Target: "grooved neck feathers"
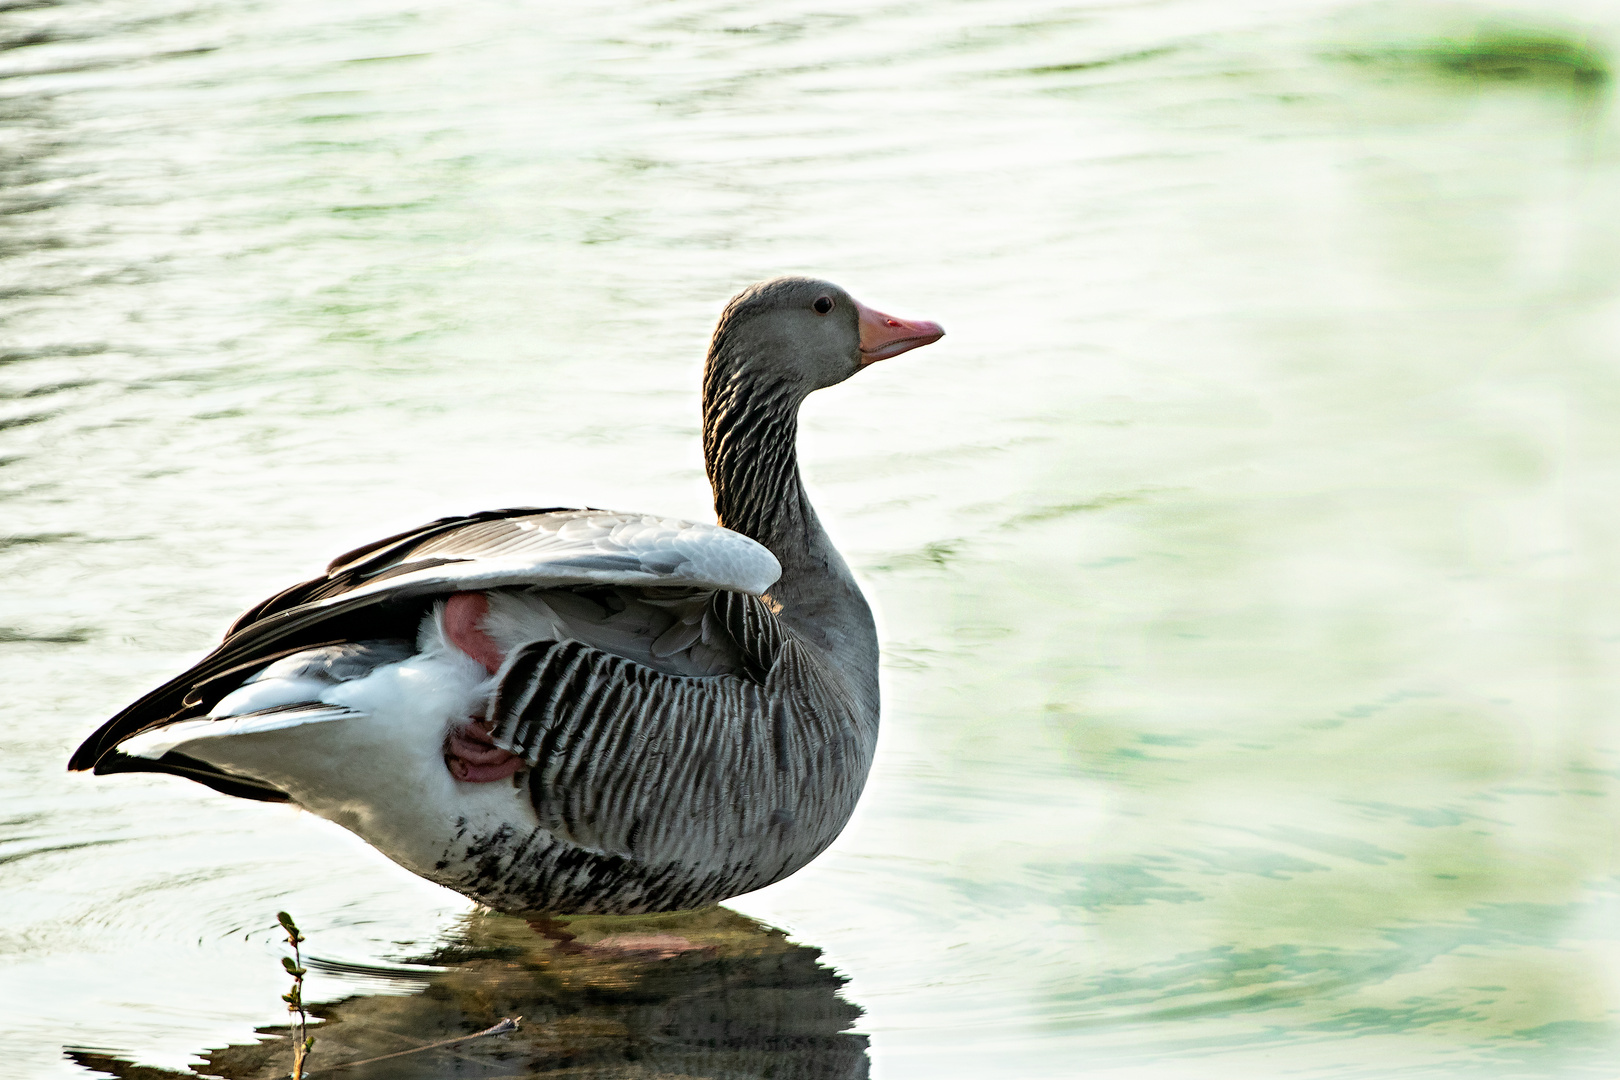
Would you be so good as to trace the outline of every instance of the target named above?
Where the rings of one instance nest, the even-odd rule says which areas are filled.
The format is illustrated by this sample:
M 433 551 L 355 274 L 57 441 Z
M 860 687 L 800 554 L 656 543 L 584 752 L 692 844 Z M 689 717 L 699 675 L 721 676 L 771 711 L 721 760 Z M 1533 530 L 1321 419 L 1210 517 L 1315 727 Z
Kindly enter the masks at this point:
M 706 469 L 712 486 L 717 517 L 722 525 L 755 539 L 781 557 L 802 551 L 814 538 L 807 526 L 815 519 L 800 478 L 796 447 L 798 409 L 804 395 L 784 380 L 759 373 L 760 361 L 739 363 L 718 341 L 708 360 L 704 389 L 703 434 Z

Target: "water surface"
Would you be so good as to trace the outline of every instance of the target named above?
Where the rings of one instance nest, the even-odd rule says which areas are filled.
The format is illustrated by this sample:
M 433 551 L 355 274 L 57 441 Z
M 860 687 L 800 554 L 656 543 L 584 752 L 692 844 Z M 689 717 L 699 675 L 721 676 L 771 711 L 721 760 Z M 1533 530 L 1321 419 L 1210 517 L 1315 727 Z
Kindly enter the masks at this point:
M 399 870 L 339 829 L 287 808 L 236 802 L 170 778 L 66 776 L 66 754 L 101 719 L 205 650 L 236 612 L 357 544 L 443 514 L 493 506 L 586 504 L 706 517 L 696 382 L 707 332 L 725 299 L 745 283 L 785 271 L 826 275 L 882 309 L 942 321 L 951 336 L 812 400 L 803 451 L 818 506 L 878 608 L 885 649 L 885 733 L 866 802 L 836 848 L 793 879 L 730 904 L 836 970 L 817 1007 L 867 1040 L 876 1077 L 1609 1076 L 1620 1059 L 1620 884 L 1614 806 L 1620 629 L 1620 190 L 1608 63 L 1620 22 L 1600 3 L 1389 5 L 1342 2 L 894 3 L 805 11 L 748 3 L 607 3 L 582 12 L 497 3 L 86 1 L 0 10 L 0 576 L 0 957 L 1 1047 L 20 1075 L 76 1077 L 113 1058 L 179 1070 L 282 1019 L 275 910 L 294 911 L 320 960 L 309 995 L 373 1017 L 424 989 L 386 973 L 470 935 L 468 903 Z

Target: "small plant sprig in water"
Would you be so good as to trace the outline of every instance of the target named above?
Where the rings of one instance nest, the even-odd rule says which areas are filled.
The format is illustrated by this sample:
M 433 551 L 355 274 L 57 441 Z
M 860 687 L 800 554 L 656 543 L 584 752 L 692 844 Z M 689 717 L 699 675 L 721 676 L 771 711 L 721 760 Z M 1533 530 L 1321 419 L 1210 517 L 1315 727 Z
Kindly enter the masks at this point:
M 304 1080 L 306 1060 L 315 1042 L 314 1038 L 307 1035 L 307 1016 L 302 997 L 303 981 L 307 970 L 301 963 L 300 943 L 305 940 L 289 913 L 283 911 L 277 913 L 278 922 L 287 935 L 287 939 L 293 950 L 293 957 L 282 957 L 283 968 L 293 977 L 294 981 L 290 991 L 282 996 L 288 1004 L 288 1011 L 297 1013 L 296 1036 L 292 1080 Z
M 307 1080 L 306 1063 L 316 1039 L 307 1035 L 307 1015 L 302 996 L 304 977 L 308 970 L 302 965 L 299 946 L 305 939 L 288 912 L 277 912 L 277 919 L 293 949 L 293 957 L 282 957 L 283 968 L 294 978 L 293 987 L 281 997 L 288 1005 L 288 1011 L 297 1014 L 293 1069 L 290 1080 Z M 472 1034 L 448 1039 L 380 1056 L 325 1066 L 322 1074 L 455 1045 L 490 1036 L 507 1034 L 519 1030 L 521 1017 L 504 1018 L 490 1027 Z

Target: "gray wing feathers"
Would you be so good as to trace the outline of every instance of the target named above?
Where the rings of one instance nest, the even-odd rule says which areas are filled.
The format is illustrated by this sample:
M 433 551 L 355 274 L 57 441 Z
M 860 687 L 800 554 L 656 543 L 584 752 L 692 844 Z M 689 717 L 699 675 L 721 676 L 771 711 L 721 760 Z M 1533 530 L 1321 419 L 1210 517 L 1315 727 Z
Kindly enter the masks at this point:
M 580 510 L 541 513 L 474 522 L 446 531 L 410 548 L 408 555 L 394 556 L 390 550 L 370 555 L 350 568 L 365 580 L 346 595 L 367 595 L 385 590 L 432 591 L 482 589 L 522 584 L 551 586 L 601 584 L 690 586 L 761 593 L 780 576 L 780 564 L 767 549 L 745 536 L 717 526 L 638 514 Z
M 530 763 L 530 795 L 544 828 L 581 846 L 657 864 L 747 865 L 759 872 L 761 884 L 806 863 L 836 837 L 864 783 L 875 733 L 837 677 L 820 659 L 792 641 L 779 646 L 779 662 L 764 683 L 732 676 L 697 678 L 665 674 L 575 641 L 541 641 L 525 646 L 508 658 L 490 714 L 496 743 Z
M 272 679 L 308 679 L 334 684 L 364 677 L 380 666 L 405 660 L 416 652 L 415 642 L 399 639 L 379 639 L 367 641 L 338 643 L 299 652 L 272 663 L 246 681 L 251 683 Z

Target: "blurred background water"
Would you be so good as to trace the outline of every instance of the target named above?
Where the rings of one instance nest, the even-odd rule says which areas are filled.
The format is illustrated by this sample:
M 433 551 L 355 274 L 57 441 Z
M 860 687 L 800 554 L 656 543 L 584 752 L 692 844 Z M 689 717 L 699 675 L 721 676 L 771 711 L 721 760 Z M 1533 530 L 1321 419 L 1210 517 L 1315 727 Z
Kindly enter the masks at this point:
M 391 865 L 342 830 L 284 807 L 237 802 L 171 778 L 67 776 L 67 753 L 98 721 L 205 650 L 236 612 L 358 543 L 448 513 L 508 505 L 586 504 L 708 518 L 698 436 L 698 371 L 713 318 L 739 286 L 783 271 L 825 275 L 881 309 L 944 322 L 951 336 L 811 400 L 803 451 L 817 504 L 878 608 L 885 649 L 885 734 L 863 809 L 836 847 L 797 877 L 728 906 L 785 933 L 841 975 L 876 1077 L 1612 1077 L 1620 1064 L 1620 869 L 1614 800 L 1620 769 L 1620 173 L 1610 67 L 1620 16 L 1608 3 L 933 0 L 805 9 L 715 0 L 546 5 L 479 0 L 20 0 L 0 5 L 0 968 L 0 1051 L 12 1076 L 91 1076 L 75 1046 L 174 1070 L 283 1018 L 274 911 L 295 911 L 320 959 L 311 998 L 417 993 L 390 969 L 469 935 L 470 904 Z M 568 1076 L 647 1076 L 625 1062 Z M 842 1043 L 836 1076 L 865 1074 Z

